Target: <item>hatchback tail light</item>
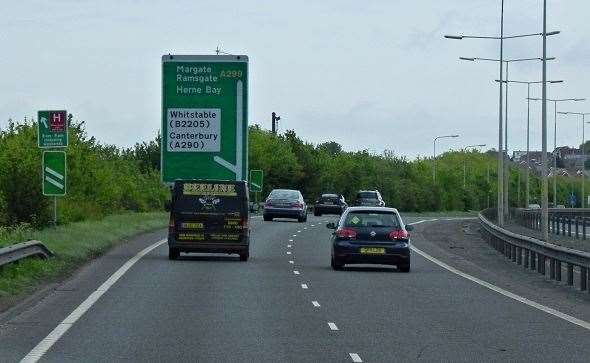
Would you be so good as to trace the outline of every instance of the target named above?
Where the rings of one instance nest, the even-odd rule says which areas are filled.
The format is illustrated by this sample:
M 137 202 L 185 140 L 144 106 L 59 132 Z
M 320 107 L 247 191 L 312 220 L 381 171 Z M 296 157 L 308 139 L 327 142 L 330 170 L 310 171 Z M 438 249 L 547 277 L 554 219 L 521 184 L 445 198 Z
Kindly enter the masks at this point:
M 272 202 L 271 200 L 267 200 L 264 205 L 266 207 L 270 207 L 272 206 Z
M 388 236 L 390 240 L 395 241 L 408 241 L 409 237 L 409 236 L 408 232 L 402 229 L 397 229 L 399 230 L 394 230 L 390 232 Z
M 303 208 L 303 203 L 299 202 L 295 202 L 293 205 L 294 207 L 299 208 Z
M 339 229 L 335 232 L 337 237 L 341 239 L 349 239 L 353 240 L 356 239 L 357 235 L 357 233 L 354 229 L 346 228 L 343 228 Z

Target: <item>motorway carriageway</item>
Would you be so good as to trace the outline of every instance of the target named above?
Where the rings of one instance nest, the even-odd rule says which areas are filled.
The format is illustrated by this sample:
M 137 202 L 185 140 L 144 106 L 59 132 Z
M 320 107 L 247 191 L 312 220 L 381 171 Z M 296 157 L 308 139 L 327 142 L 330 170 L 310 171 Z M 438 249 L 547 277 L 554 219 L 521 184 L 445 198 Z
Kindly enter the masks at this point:
M 352 362 L 462 361 L 590 361 L 590 307 L 587 300 L 578 301 L 564 288 L 550 285 L 545 289 L 538 289 L 539 277 L 509 264 L 488 246 L 480 247 L 496 267 L 489 269 L 447 252 L 432 241 L 438 238 L 451 238 L 461 226 L 461 221 L 406 218 L 406 223 L 417 223 L 413 238 L 412 271 L 406 274 L 384 267 L 347 267 L 343 272 L 330 269 L 330 232 L 324 225 L 336 217 L 309 217 L 307 224 L 285 221 L 263 222 L 259 216 L 252 219 L 251 261 L 244 263 L 233 257 L 210 255 L 184 255 L 176 262 L 167 259 L 166 231 L 160 231 L 135 238 L 86 266 L 65 282 L 48 288 L 17 307 L 0 316 L 0 362 L 37 361 L 48 362 L 89 361 Z

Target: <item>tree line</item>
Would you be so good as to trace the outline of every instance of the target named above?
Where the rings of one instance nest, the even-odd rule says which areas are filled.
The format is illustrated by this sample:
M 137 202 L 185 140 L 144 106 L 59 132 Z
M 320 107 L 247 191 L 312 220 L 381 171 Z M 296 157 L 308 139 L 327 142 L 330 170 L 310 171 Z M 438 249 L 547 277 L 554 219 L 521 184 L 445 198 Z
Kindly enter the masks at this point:
M 340 193 L 350 202 L 358 190 L 379 190 L 388 204 L 401 210 L 414 212 L 439 211 L 478 210 L 496 205 L 497 178 L 496 169 L 496 154 L 491 152 L 482 153 L 474 150 L 465 152 L 449 151 L 437 157 L 436 184 L 432 178 L 433 158 L 418 158 L 412 161 L 387 149 L 379 154 L 366 150 L 346 151 L 334 140 L 315 145 L 302 140 L 292 129 L 279 136 L 257 126 L 250 126 L 249 131 L 249 168 L 264 170 L 264 188 L 261 194 L 251 196 L 263 200 L 273 188 L 293 188 L 301 190 L 307 201 L 313 203 L 321 193 Z M 59 219 L 64 223 L 102 217 L 109 214 L 127 211 L 146 211 L 162 209 L 170 190 L 160 182 L 160 136 L 125 148 L 102 144 L 86 133 L 84 121 L 75 121 L 69 114 L 70 146 L 66 149 L 68 160 L 68 196 L 58 199 Z M 52 219 L 52 199 L 41 195 L 41 151 L 37 147 L 37 126 L 32 121 L 16 123 L 10 120 L 8 126 L 0 131 L 0 226 L 27 223 L 37 226 L 47 225 Z M 523 170 L 513 165 L 510 169 L 509 193 L 512 207 L 524 206 L 526 185 Z M 581 199 L 579 178 L 559 177 L 558 182 L 558 203 L 566 203 L 571 192 L 577 195 L 578 205 Z M 539 203 L 540 179 L 531 173 L 530 194 L 532 203 Z

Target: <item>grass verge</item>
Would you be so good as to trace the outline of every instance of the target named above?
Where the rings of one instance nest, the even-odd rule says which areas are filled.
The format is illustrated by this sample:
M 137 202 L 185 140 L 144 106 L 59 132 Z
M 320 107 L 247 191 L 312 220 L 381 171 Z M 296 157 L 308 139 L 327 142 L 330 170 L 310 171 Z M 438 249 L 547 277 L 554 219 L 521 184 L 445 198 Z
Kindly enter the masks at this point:
M 2 301 L 23 294 L 29 293 L 42 283 L 58 278 L 72 271 L 84 263 L 98 256 L 125 238 L 144 232 L 152 231 L 167 226 L 168 214 L 160 212 L 153 213 L 132 213 L 108 216 L 101 220 L 79 222 L 53 228 L 38 230 L 19 229 L 11 233 L 5 233 L 0 240 L 0 246 L 32 239 L 42 241 L 51 251 L 55 253 L 55 257 L 47 260 L 35 259 L 28 259 L 15 263 L 0 268 L 0 312 L 2 308 Z

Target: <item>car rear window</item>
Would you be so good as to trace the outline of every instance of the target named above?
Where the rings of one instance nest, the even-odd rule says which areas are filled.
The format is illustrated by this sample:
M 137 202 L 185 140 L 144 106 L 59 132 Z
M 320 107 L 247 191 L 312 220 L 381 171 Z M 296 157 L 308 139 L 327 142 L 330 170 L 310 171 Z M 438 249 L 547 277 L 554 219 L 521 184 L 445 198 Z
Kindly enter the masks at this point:
M 355 211 L 347 214 L 344 223 L 344 227 L 383 227 L 400 228 L 400 223 L 396 213 L 391 212 L 371 211 Z
M 295 200 L 299 198 L 299 193 L 298 191 L 288 190 L 274 190 L 270 193 L 269 198 L 274 199 L 280 199 Z
M 357 193 L 357 199 L 377 199 L 377 193 L 375 192 L 361 192 Z

